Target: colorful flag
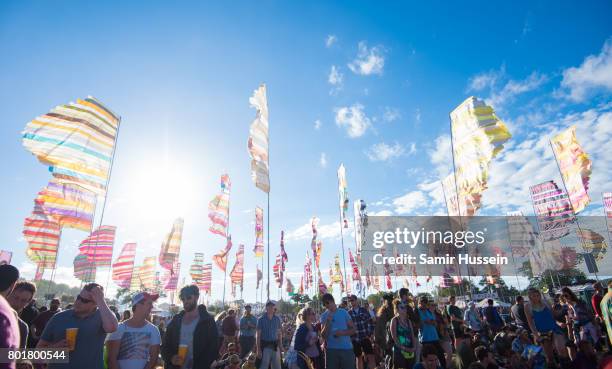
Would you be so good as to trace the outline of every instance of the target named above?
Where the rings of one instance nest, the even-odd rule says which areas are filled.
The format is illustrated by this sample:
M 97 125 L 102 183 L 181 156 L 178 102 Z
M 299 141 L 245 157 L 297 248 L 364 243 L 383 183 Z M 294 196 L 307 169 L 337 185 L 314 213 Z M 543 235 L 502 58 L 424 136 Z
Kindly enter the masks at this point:
M 291 296 L 295 294 L 295 288 L 293 284 L 289 278 L 286 278 L 286 292 L 287 292 L 289 296 Z
M 458 207 L 457 192 L 457 188 L 455 184 L 455 174 L 451 173 L 442 181 L 442 185 L 446 203 L 448 214 L 450 217 L 461 216 L 465 216 L 470 217 L 474 215 L 481 205 L 480 201 L 482 196 L 480 193 L 470 194 L 463 194 L 460 199 L 459 205 Z
M 171 271 L 166 270 L 161 280 L 163 291 L 177 291 L 178 282 L 180 271 L 180 262 L 177 262 Z
M 235 297 L 235 287 L 240 286 L 241 293 L 243 289 L 244 267 L 244 245 L 240 244 L 238 250 L 236 253 L 236 260 L 234 265 L 230 273 L 230 279 L 232 287 L 232 293 Z
M 225 272 L 227 263 L 227 260 L 228 254 L 232 247 L 231 236 L 230 234 L 227 238 L 226 247 L 217 254 L 213 255 L 212 259 L 216 266 L 220 269 Z
M 308 250 L 306 256 L 306 261 L 304 265 L 304 272 L 305 288 L 308 289 L 313 285 L 312 261 L 308 252 Z
M 338 253 L 334 258 L 334 265 L 332 279 L 332 283 L 337 283 L 343 285 L 343 277 L 340 265 L 340 259 Z
M 256 117 L 250 127 L 250 133 L 248 141 L 248 148 L 251 159 L 251 175 L 255 186 L 268 194 L 270 190 L 269 171 L 269 134 L 268 111 L 266 92 L 266 87 L 263 83 L 258 89 L 254 91 L 253 96 L 249 99 L 250 105 L 256 109 Z
M 253 251 L 255 253 L 255 257 L 263 257 L 264 253 L 263 229 L 263 209 L 259 207 L 256 207 L 255 212 L 255 245 Z
M 581 228 L 581 230 L 577 229 L 576 231 L 577 235 L 581 240 L 581 244 L 585 252 L 590 253 L 596 261 L 601 261 L 605 257 L 607 250 L 607 245 L 605 241 L 605 238 L 598 233 L 590 229 Z
M 606 192 L 602 194 L 603 198 L 603 203 L 604 211 L 606 215 L 606 222 L 609 235 L 610 239 L 612 239 L 612 192 Z
M 111 164 L 114 145 L 119 124 L 119 118 L 91 96 L 73 103 L 58 106 L 48 113 L 38 117 L 28 123 L 22 133 L 24 147 L 37 157 L 41 163 L 48 166 L 54 177 L 63 183 L 69 183 L 76 184 L 100 195 L 104 194 Z
M 183 225 L 184 227 L 184 220 L 181 218 L 177 218 L 174 222 L 172 229 L 162 244 L 161 249 L 159 256 L 159 263 L 161 267 L 167 270 L 173 270 L 174 264 L 178 261 L 182 239 Z
M 225 238 L 227 237 L 227 230 L 229 223 L 229 212 L 230 196 L 231 184 L 229 175 L 225 174 L 221 176 L 221 192 L 212 199 L 209 204 L 209 213 L 208 215 L 212 223 L 209 229 L 211 233 L 219 235 Z
M 208 263 L 203 266 L 203 276 L 201 285 L 198 287 L 206 294 L 211 295 L 212 272 L 212 263 Z
M 341 164 L 337 171 L 339 192 L 340 206 L 341 218 L 343 228 L 348 228 L 348 211 L 349 203 L 347 183 L 346 176 L 345 166 L 341 163 Z
M 156 286 L 156 273 L 155 269 L 156 265 L 156 256 L 144 257 L 143 264 L 139 268 L 138 276 L 139 278 L 141 288 L 148 291 L 154 291 Z
M 63 228 L 72 228 L 87 232 L 91 231 L 96 202 L 96 197 L 94 193 L 74 184 L 68 184 L 60 183 L 57 179 L 52 178 L 44 189 L 39 192 L 35 200 L 36 203 L 41 205 L 45 213 L 53 217 L 59 224 Z
M 44 212 L 43 207 L 39 204 L 35 203 L 34 209 L 31 215 L 25 219 L 23 233 L 25 239 L 28 244 L 26 250 L 26 254 L 30 260 L 44 268 L 52 268 L 55 266 L 61 231 L 59 224 L 54 218 Z
M 493 109 L 482 101 L 474 97 L 469 97 L 450 113 L 454 156 L 455 172 L 459 198 L 470 196 L 481 195 L 487 187 L 488 175 L 490 162 L 503 148 L 503 144 L 510 139 L 511 135 L 504 123 L 496 116 Z M 477 203 L 473 201 L 474 213 L 478 210 L 480 203 L 480 197 Z
M 318 269 L 318 281 L 319 287 L 318 285 L 319 290 L 319 294 L 322 294 L 320 295 L 327 293 L 328 291 L 327 287 L 323 280 L 320 269 Z
M 12 251 L 4 250 L 0 250 L 0 265 L 9 264 L 11 263 L 12 257 Z
M 317 247 L 317 226 L 319 222 L 319 218 L 315 217 L 311 217 L 312 238 L 311 243 L 311 248 L 313 253 L 313 257 L 315 260 L 315 265 L 319 268 L 319 264 L 320 258 L 318 258 Z
M 573 207 L 574 213 L 577 214 L 585 208 L 590 202 L 588 191 L 592 163 L 587 153 L 584 152 L 577 139 L 576 134 L 576 126 L 572 126 L 565 131 L 557 135 L 551 139 L 551 144 L 562 176 L 568 193 L 569 199 Z
M 93 263 L 98 267 L 104 267 L 111 266 L 116 227 L 114 226 L 105 226 L 103 225 L 93 232 L 84 240 L 80 243 L 79 248 L 81 254 L 87 256 L 89 262 Z
M 522 212 L 507 212 L 508 236 L 510 244 L 510 247 L 512 254 L 524 257 L 528 255 L 531 248 L 536 247 L 536 242 L 538 242 L 538 236 L 528 218 L 523 215 Z
M 551 180 L 530 187 L 530 191 L 535 213 L 540 229 L 540 238 L 543 240 L 551 240 L 560 238 L 569 234 L 568 224 L 575 221 L 575 216 L 567 195 L 563 190 L 559 188 L 555 182 Z
M 203 253 L 195 253 L 194 260 L 190 267 L 190 277 L 192 278 L 192 282 L 197 285 L 200 285 L 203 278 L 204 255 Z
M 36 273 L 35 271 L 34 281 L 39 281 L 43 279 L 44 270 L 46 270 L 39 264 L 37 264 Z
M 303 295 L 304 293 L 304 275 L 302 275 L 300 281 L 299 290 L 298 288 L 298 293 L 299 295 Z
M 354 202 L 354 222 L 355 234 L 356 250 L 356 254 L 359 255 L 364 244 L 364 235 L 365 227 L 367 223 L 366 204 L 364 200 L 359 199 Z
M 288 256 L 285 250 L 284 243 L 284 231 L 281 231 L 280 248 L 280 255 L 282 260 L 283 270 L 285 270 L 285 265 L 288 261 Z
M 73 262 L 73 271 L 74 277 L 80 280 L 85 283 L 95 282 L 96 278 L 96 266 L 91 262 L 89 260 L 87 256 L 82 254 L 78 254 L 75 258 Z
M 112 266 L 112 278 L 116 285 L 121 288 L 129 288 L 131 283 L 132 275 L 134 268 L 134 262 L 136 251 L 136 243 L 126 243 L 123 247 L 120 254 L 117 258 Z
M 350 247 L 349 249 L 349 259 L 352 269 L 352 280 L 356 280 L 360 281 L 361 280 L 361 276 L 359 270 L 359 268 L 352 253 Z
M 275 264 L 273 266 L 273 274 L 279 288 L 282 287 L 283 281 L 283 274 L 282 257 L 280 253 L 276 258 Z

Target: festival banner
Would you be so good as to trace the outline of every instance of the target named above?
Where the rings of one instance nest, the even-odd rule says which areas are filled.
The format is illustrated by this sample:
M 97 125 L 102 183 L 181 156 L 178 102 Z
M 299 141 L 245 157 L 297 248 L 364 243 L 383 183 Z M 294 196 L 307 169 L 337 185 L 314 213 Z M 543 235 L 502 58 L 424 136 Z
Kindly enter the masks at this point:
M 460 199 L 469 195 L 480 195 L 486 190 L 489 172 L 489 167 L 492 160 L 503 148 L 503 144 L 511 138 L 511 134 L 504 123 L 497 117 L 493 109 L 482 101 L 474 97 L 469 97 L 450 113 L 453 145 L 453 153 L 458 196 Z M 480 206 L 480 196 L 477 203 L 472 203 L 475 213 Z
M 116 227 L 114 226 L 108 226 L 102 225 L 79 244 L 79 249 L 81 254 L 87 256 L 88 260 L 97 267 L 107 267 L 111 266 Z
M 348 190 L 346 176 L 346 171 L 344 165 L 341 163 L 337 171 L 340 205 L 342 227 L 348 228 L 348 209 L 349 205 Z
M 75 258 L 73 262 L 73 273 L 74 277 L 80 280 L 84 283 L 88 283 L 95 282 L 96 278 L 96 266 L 89 260 L 87 256 L 82 254 L 78 254 Z
M 313 253 L 313 257 L 315 260 L 315 264 L 317 268 L 319 267 L 320 257 L 320 255 L 318 255 L 317 240 L 317 226 L 319 222 L 319 218 L 315 217 L 312 217 L 311 220 L 312 235 L 311 244 L 311 248 Z
M 264 228 L 263 221 L 263 209 L 259 207 L 256 207 L 255 212 L 255 245 L 253 251 L 255 253 L 255 257 L 263 257 L 264 253 L 264 249 L 263 232 Z
M 253 95 L 249 100 L 251 107 L 256 108 L 256 117 L 250 127 L 250 133 L 248 141 L 248 149 L 251 159 L 251 175 L 255 186 L 268 194 L 270 190 L 269 171 L 269 134 L 268 111 L 266 92 L 266 87 L 263 83 L 258 89 L 254 91 Z
M 318 282 L 319 286 L 318 287 L 320 296 L 321 295 L 327 293 L 328 291 L 327 287 L 324 281 L 323 280 L 320 269 L 317 269 L 318 273 Z
M 276 258 L 275 264 L 273 266 L 273 274 L 275 278 L 275 280 L 279 288 L 281 288 L 283 283 L 283 271 L 284 273 L 283 266 L 282 255 L 279 253 Z
M 9 264 L 11 263 L 12 257 L 12 251 L 4 250 L 0 250 L 0 265 Z
M 77 102 L 59 106 L 27 123 L 22 135 L 24 147 L 38 158 L 42 164 L 49 166 L 49 170 L 56 179 L 63 183 L 69 183 L 78 185 L 99 195 L 104 195 L 111 165 L 113 151 L 120 118 L 92 97 L 83 99 L 78 99 Z
M 211 295 L 212 273 L 212 263 L 208 263 L 203 265 L 203 276 L 201 281 L 201 285 L 199 287 L 201 291 L 206 294 Z
M 94 215 L 96 203 L 96 197 L 94 193 L 74 184 L 68 184 L 60 183 L 57 179 L 52 178 L 44 189 L 40 191 L 34 201 L 41 206 L 45 214 L 52 216 L 59 224 L 63 228 L 72 228 L 86 232 L 90 232 L 92 228 L 92 223 Z
M 234 265 L 230 273 L 230 278 L 232 291 L 232 295 L 235 296 L 236 294 L 236 287 L 239 286 L 242 293 L 244 283 L 243 278 L 244 280 L 244 245 L 240 244 L 238 249 L 236 253 L 236 260 Z
M 208 206 L 209 212 L 208 216 L 212 223 L 209 229 L 211 233 L 219 235 L 225 238 L 227 237 L 227 231 L 229 223 L 229 212 L 230 198 L 231 184 L 229 175 L 225 174 L 221 176 L 221 192 L 211 200 Z
M 364 200 L 359 199 L 354 202 L 354 226 L 355 232 L 356 254 L 360 255 L 364 240 L 364 228 L 367 223 L 366 204 Z
M 181 266 L 180 262 L 176 262 L 172 270 L 166 270 L 160 281 L 161 283 L 161 288 L 165 291 L 177 291 L 178 282 L 180 271 L 180 266 Z
M 571 203 L 575 214 L 577 214 L 585 208 L 590 202 L 588 191 L 592 163 L 587 153 L 583 150 L 576 137 L 576 126 L 572 126 L 551 139 L 551 144 Z
M 216 266 L 224 272 L 225 272 L 227 263 L 228 254 L 232 247 L 231 236 L 232 235 L 228 235 L 226 245 L 226 247 L 217 254 L 213 255 L 212 259 Z
M 131 283 L 132 275 L 134 268 L 134 262 L 136 251 L 137 243 L 126 243 L 123 247 L 119 255 L 115 261 L 112 266 L 112 279 L 115 284 L 120 288 L 129 288 Z
M 182 239 L 182 235 L 184 223 L 183 218 L 177 218 L 174 222 L 172 229 L 162 244 L 159 256 L 159 263 L 161 267 L 169 271 L 173 270 L 174 264 L 178 261 Z
M 39 264 L 37 264 L 37 267 L 35 272 L 34 281 L 40 281 L 43 279 L 44 271 L 45 269 Z
M 300 283 L 298 291 L 299 296 L 304 294 L 304 276 L 302 275 L 300 279 Z
M 193 262 L 190 267 L 190 276 L 192 280 L 193 284 L 201 286 L 204 272 L 203 270 L 204 264 L 204 253 L 195 253 Z
M 138 275 L 140 283 L 141 288 L 147 291 L 155 291 L 156 287 L 156 259 L 155 255 L 149 257 L 145 257 L 143 261 L 143 265 L 140 266 Z
M 349 249 L 349 261 L 351 265 L 352 269 L 352 280 L 356 280 L 359 281 L 361 280 L 361 276 L 359 271 L 359 267 L 354 257 L 350 248 Z
M 305 288 L 308 289 L 313 285 L 312 261 L 312 260 L 308 251 L 307 250 L 306 256 L 306 260 L 304 266 L 304 272 Z
M 569 234 L 568 224 L 575 221 L 575 216 L 567 195 L 563 190 L 559 188 L 555 182 L 551 180 L 530 187 L 530 191 L 533 205 L 539 226 L 541 240 L 551 240 L 560 238 Z
M 458 205 L 457 192 L 457 188 L 455 182 L 455 174 L 451 173 L 441 182 L 445 198 L 446 205 L 449 217 L 465 216 L 468 217 L 474 216 L 476 212 L 480 207 L 481 205 L 480 201 L 482 196 L 481 193 L 469 194 L 463 194 L 460 198 L 459 204 Z
M 25 239 L 28 245 L 26 249 L 26 255 L 30 260 L 44 268 L 52 268 L 55 266 L 60 238 L 61 230 L 59 223 L 52 217 L 45 213 L 41 205 L 35 203 L 34 209 L 31 215 L 25 219 L 23 233 Z
M 511 212 L 507 213 L 508 235 L 512 254 L 524 257 L 528 255 L 530 250 L 534 247 L 536 247 L 536 243 L 539 241 L 538 236 L 528 218 L 526 217 L 520 212 Z
M 598 233 L 590 229 L 583 228 L 581 229 L 576 229 L 577 236 L 582 240 L 581 244 L 585 252 L 591 254 L 595 261 L 602 261 L 605 256 L 607 252 L 607 245 L 604 237 Z

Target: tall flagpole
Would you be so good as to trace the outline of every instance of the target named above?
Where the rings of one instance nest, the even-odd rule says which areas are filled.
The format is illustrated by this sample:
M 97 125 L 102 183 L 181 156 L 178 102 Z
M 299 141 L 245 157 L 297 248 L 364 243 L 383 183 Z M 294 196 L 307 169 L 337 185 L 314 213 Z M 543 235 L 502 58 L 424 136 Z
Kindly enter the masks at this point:
M 339 198 L 340 210 L 339 214 L 340 222 L 339 222 L 341 237 L 342 255 L 343 259 L 344 277 L 344 284 L 348 285 L 346 269 L 345 250 L 344 244 L 343 229 L 343 211 L 342 194 L 338 190 Z M 337 173 L 338 182 L 340 185 L 340 178 L 339 173 Z M 341 162 L 341 166 L 343 167 L 343 165 Z M 348 286 L 345 286 L 345 288 L 348 287 Z M 344 173 L 346 176 L 345 172 Z

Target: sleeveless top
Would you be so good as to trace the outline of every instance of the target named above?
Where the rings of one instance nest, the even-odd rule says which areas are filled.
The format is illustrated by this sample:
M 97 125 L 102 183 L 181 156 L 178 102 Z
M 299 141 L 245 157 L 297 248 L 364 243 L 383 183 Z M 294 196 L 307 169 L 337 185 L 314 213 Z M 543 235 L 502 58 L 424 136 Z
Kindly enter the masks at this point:
M 396 324 L 397 336 L 399 343 L 395 343 L 397 347 L 399 345 L 409 347 L 413 347 L 412 338 L 412 331 L 409 325 L 407 326 L 402 325 L 399 319 L 398 319 Z
M 535 326 L 540 333 L 554 332 L 558 332 L 559 328 L 556 323 L 549 308 L 545 304 L 542 310 L 537 311 L 531 306 L 530 306 Z

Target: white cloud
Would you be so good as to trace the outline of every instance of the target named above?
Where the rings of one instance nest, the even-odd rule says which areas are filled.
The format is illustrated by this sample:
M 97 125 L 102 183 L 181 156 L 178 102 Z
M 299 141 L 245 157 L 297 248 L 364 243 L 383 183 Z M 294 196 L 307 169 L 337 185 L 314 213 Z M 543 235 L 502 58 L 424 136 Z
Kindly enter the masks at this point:
M 434 148 L 428 151 L 431 163 L 433 164 L 437 171 L 438 176 L 442 177 L 447 175 L 452 169 L 452 163 L 451 142 L 450 135 L 445 134 L 437 137 L 434 141 Z
M 405 148 L 397 142 L 393 145 L 389 145 L 383 142 L 373 145 L 365 152 L 370 161 L 388 161 L 401 156 L 406 152 Z
M 399 110 L 400 109 L 389 107 L 388 106 L 384 108 L 383 116 L 383 120 L 386 122 L 392 122 L 397 120 L 401 118 L 401 114 Z
M 569 90 L 568 94 L 568 98 L 574 101 L 580 102 L 590 95 L 593 90 L 612 90 L 612 38 L 609 38 L 604 44 L 599 54 L 586 57 L 582 64 L 578 67 L 572 67 L 563 71 L 563 79 L 561 83 L 562 87 Z
M 424 193 L 420 191 L 412 191 L 400 197 L 396 198 L 392 202 L 395 208 L 395 212 L 401 215 L 405 214 L 409 214 L 415 210 L 424 207 L 428 205 L 426 197 Z
M 417 152 L 416 143 L 415 144 L 414 142 L 410 144 L 408 152 L 409 155 L 415 154 Z
M 322 126 L 322 122 L 318 119 L 316 121 L 315 119 L 314 125 L 314 129 L 316 130 L 320 130 L 321 126 Z
M 325 42 L 326 47 L 329 48 L 334 45 L 337 41 L 337 37 L 334 35 L 331 34 L 327 36 Z
M 493 92 L 489 98 L 485 99 L 487 103 L 493 106 L 493 108 L 498 108 L 511 101 L 518 95 L 535 90 L 548 80 L 547 76 L 540 74 L 537 72 L 532 72 L 528 77 L 523 80 L 518 81 L 514 80 L 510 80 L 497 92 Z
M 349 137 L 354 138 L 360 137 L 364 135 L 366 131 L 371 125 L 371 119 L 365 114 L 363 105 L 358 103 L 348 107 L 335 108 L 335 121 L 337 126 L 345 128 Z
M 320 165 L 322 168 L 326 168 L 328 163 L 327 160 L 326 153 L 322 152 L 320 156 L 320 160 L 319 161 Z
M 393 214 L 393 212 L 389 210 L 383 210 L 376 212 L 377 211 L 368 212 L 368 216 L 392 216 Z
M 332 65 L 331 68 L 330 72 L 328 76 L 328 80 L 329 84 L 331 84 L 333 88 L 330 91 L 330 95 L 334 95 L 343 88 L 343 75 L 338 68 L 334 65 Z
M 355 74 L 366 75 L 376 74 L 381 75 L 383 71 L 385 59 L 384 56 L 384 50 L 378 46 L 368 48 L 366 42 L 362 41 L 358 43 L 358 55 L 348 66 Z
M 416 125 L 420 124 L 421 120 L 421 112 L 419 108 L 417 108 L 416 110 L 415 108 L 415 113 L 414 117 L 415 119 L 415 123 Z
M 317 232 L 318 239 L 340 239 L 341 234 L 340 231 L 340 221 L 336 221 L 328 224 L 324 224 L 318 223 Z M 287 241 L 310 240 L 312 237 L 312 229 L 310 221 L 305 224 L 293 230 L 286 232 L 285 239 Z M 351 234 L 353 227 L 352 222 L 348 222 L 349 228 L 343 230 L 344 236 Z
M 496 84 L 498 80 L 504 76 L 505 72 L 505 67 L 503 64 L 500 70 L 491 70 L 487 72 L 480 73 L 470 78 L 468 82 L 468 86 L 467 91 L 481 91 L 488 88 L 493 88 Z

